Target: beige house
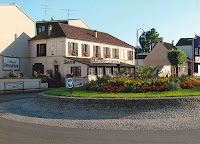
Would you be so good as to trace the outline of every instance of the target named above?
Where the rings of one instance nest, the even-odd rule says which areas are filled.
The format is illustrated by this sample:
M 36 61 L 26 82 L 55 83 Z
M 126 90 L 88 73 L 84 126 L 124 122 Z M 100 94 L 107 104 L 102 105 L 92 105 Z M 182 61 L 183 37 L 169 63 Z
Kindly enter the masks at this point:
M 54 75 L 56 71 L 60 72 L 63 78 L 68 74 L 72 73 L 76 77 L 88 77 L 88 79 L 95 79 L 97 75 L 100 76 L 105 75 L 109 75 L 114 74 L 115 71 L 121 68 L 125 68 L 129 71 L 133 70 L 135 64 L 135 60 L 134 56 L 135 48 L 132 46 L 106 33 L 101 32 L 85 28 L 76 27 L 61 23 L 57 23 L 52 28 L 51 24 L 48 29 L 31 39 L 30 44 L 30 64 L 32 67 L 32 72 L 36 71 L 42 73 L 46 73 L 52 76 Z
M 29 64 L 29 55 L 28 40 L 35 36 L 36 32 L 36 29 L 35 22 L 22 11 L 17 5 L 13 4 L 9 4 L 7 5 L 0 5 L 0 16 L 1 20 L 0 27 L 0 77 L 7 76 L 8 76 L 10 70 L 13 69 L 18 73 L 22 70 L 24 72 L 25 76 L 30 76 L 30 69 L 27 68 Z
M 171 65 L 167 57 L 167 54 L 168 50 L 173 49 L 177 49 L 176 47 L 169 43 L 163 42 L 158 42 L 151 52 L 148 55 L 144 60 L 145 66 L 160 66 L 162 68 L 160 76 L 162 77 L 171 76 L 175 71 L 174 67 Z M 178 74 L 179 76 L 183 74 L 188 75 L 188 65 L 189 61 L 184 64 L 178 67 Z

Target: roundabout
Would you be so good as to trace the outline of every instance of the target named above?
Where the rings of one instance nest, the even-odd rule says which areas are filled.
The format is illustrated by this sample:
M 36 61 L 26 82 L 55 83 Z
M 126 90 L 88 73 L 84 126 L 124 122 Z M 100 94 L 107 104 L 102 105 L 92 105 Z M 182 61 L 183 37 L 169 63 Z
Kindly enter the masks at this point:
M 36 97 L 23 99 L 0 103 L 0 117 L 6 119 L 22 122 L 29 123 L 61 127 L 72 128 L 97 129 L 112 130 L 135 130 L 133 131 L 142 130 L 173 130 L 192 129 L 196 129 L 200 127 L 200 97 L 190 97 L 184 98 L 180 97 L 172 98 L 160 98 L 140 99 L 132 98 L 128 99 L 120 98 L 122 99 L 102 98 L 76 98 L 64 97 L 48 96 L 43 94 L 38 96 L 36 93 Z

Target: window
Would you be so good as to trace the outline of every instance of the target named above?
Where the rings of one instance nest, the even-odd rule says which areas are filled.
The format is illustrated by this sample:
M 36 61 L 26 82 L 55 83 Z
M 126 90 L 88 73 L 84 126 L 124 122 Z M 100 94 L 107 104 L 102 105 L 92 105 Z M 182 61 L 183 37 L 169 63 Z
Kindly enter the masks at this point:
M 90 67 L 89 70 L 90 68 L 89 75 L 96 75 L 97 74 L 96 67 Z
M 112 75 L 112 67 L 106 67 L 106 75 Z
M 178 72 L 180 72 L 180 66 L 178 66 Z
M 186 66 L 183 66 L 183 72 L 186 72 Z
M 113 58 L 114 58 L 118 59 L 119 57 L 119 49 L 113 49 Z
M 98 76 L 100 76 L 104 75 L 104 71 L 103 73 L 104 68 L 102 67 L 98 67 Z
M 106 47 L 104 47 L 104 57 L 106 58 L 110 58 L 110 48 Z
M 71 56 L 78 56 L 78 43 L 69 42 L 68 45 L 68 53 L 69 51 L 68 55 Z
M 128 55 L 128 60 L 133 60 L 133 51 L 127 51 Z
M 81 75 L 81 67 L 71 67 L 71 73 L 73 73 L 73 76 L 78 77 L 82 76 Z
M 46 44 L 37 44 L 37 57 L 44 56 L 46 56 Z
M 40 26 L 38 29 L 38 34 L 44 31 L 45 31 L 45 26 Z
M 198 55 L 198 48 L 195 48 L 195 55 Z
M 90 46 L 86 44 L 82 44 L 82 56 L 88 57 L 90 54 L 90 50 L 89 52 Z

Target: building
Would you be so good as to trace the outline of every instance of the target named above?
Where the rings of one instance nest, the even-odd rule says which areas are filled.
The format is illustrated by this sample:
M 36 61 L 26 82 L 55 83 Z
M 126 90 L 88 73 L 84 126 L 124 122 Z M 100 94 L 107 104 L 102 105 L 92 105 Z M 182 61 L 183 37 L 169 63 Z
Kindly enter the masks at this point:
M 136 67 L 138 62 L 138 66 L 140 66 L 144 67 L 145 65 L 144 60 L 147 56 L 149 53 L 140 53 L 136 54 Z
M 135 62 L 134 53 L 136 49 L 132 46 L 106 33 L 94 30 L 72 26 L 62 23 L 58 23 L 52 27 L 51 24 L 45 31 L 40 33 L 36 36 L 30 40 L 30 59 L 32 67 L 32 73 L 35 71 L 48 74 L 52 76 L 54 75 L 56 71 L 59 71 L 64 78 L 68 74 L 72 73 L 76 77 L 87 77 L 90 79 L 95 79 L 97 75 L 99 76 L 113 74 L 117 70 L 121 68 L 125 68 L 129 71 L 133 70 Z
M 3 5 L 1 3 L 0 8 L 0 19 L 1 17 L 0 29 L 1 33 L 0 34 L 0 77 L 7 76 L 8 76 L 10 70 L 14 69 L 17 73 L 21 73 L 19 72 L 23 70 L 24 76 L 29 76 L 30 72 L 31 69 L 26 68 L 29 64 L 29 53 L 28 40 L 35 36 L 36 32 L 36 27 L 35 22 L 20 9 L 17 5 L 13 4 Z
M 175 70 L 174 68 L 170 63 L 167 57 L 167 54 L 168 50 L 173 49 L 177 49 L 174 45 L 169 43 L 163 42 L 158 42 L 151 52 L 148 54 L 144 61 L 146 67 L 147 66 L 159 66 L 161 67 L 161 71 L 160 76 L 163 77 L 171 76 L 174 72 L 175 74 Z M 188 75 L 188 69 L 189 61 L 184 64 L 178 67 L 178 69 L 176 71 L 178 71 L 178 74 L 179 76 L 183 74 Z
M 195 38 L 182 38 L 177 42 L 176 47 L 181 50 L 182 50 L 186 53 L 187 57 L 191 59 L 192 61 L 192 63 L 190 67 L 191 71 L 191 73 L 195 76 L 200 76 L 200 38 L 199 36 L 195 36 Z
M 41 21 L 37 21 L 36 24 L 37 34 L 39 34 L 39 33 L 44 31 L 47 30 L 50 25 L 53 26 L 58 23 L 68 24 L 69 25 L 83 28 L 88 29 L 90 29 L 90 27 L 85 24 L 81 19 L 77 19 L 63 20 L 54 20 L 54 16 L 53 18 L 52 16 L 51 21 L 44 21 L 46 20 Z

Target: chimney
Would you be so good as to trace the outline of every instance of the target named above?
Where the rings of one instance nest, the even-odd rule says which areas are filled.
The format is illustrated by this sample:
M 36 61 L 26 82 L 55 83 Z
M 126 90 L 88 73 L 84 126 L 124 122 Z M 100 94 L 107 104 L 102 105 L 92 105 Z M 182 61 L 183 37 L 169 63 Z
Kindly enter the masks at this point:
M 53 20 L 55 19 L 53 15 L 51 18 L 51 21 L 55 21 Z
M 160 37 L 160 42 L 163 43 L 163 37 Z
M 174 47 L 174 40 L 172 40 L 172 44 Z
M 48 36 L 50 37 L 52 33 L 52 25 L 49 25 L 48 28 Z
M 94 31 L 94 35 L 97 39 L 98 35 L 98 34 L 96 30 Z

